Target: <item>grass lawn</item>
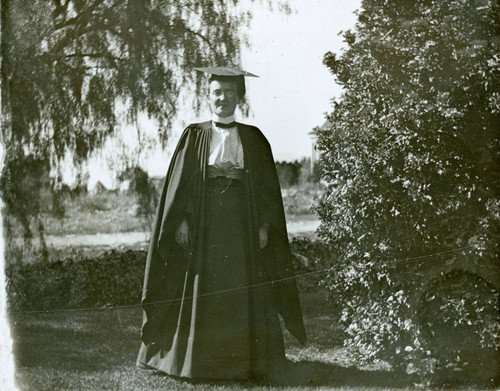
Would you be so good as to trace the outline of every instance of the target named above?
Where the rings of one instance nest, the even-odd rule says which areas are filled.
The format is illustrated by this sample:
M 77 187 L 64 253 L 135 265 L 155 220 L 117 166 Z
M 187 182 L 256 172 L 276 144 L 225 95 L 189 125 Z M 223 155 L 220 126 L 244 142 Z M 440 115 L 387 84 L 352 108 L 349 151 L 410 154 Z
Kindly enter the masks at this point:
M 326 302 L 324 292 L 302 293 L 302 301 L 309 340 L 305 346 L 300 346 L 287 333 L 285 337 L 289 361 L 281 382 L 275 385 L 248 383 L 195 383 L 169 377 L 157 372 L 136 368 L 135 361 L 139 343 L 141 312 L 139 308 L 70 313 L 34 314 L 17 314 L 12 316 L 11 327 L 14 343 L 17 382 L 21 390 L 200 390 L 358 390 L 409 389 L 410 385 L 382 365 L 377 368 L 355 367 L 355 360 L 342 345 L 343 337 L 338 326 L 336 312 L 333 303 Z

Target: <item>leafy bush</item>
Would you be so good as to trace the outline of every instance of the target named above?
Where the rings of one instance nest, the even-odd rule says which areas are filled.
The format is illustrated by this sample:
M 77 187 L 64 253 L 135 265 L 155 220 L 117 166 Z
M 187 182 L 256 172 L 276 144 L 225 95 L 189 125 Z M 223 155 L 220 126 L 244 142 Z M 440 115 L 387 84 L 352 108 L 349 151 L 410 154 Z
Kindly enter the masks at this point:
M 0 190 L 3 202 L 5 203 L 5 209 L 9 212 L 3 214 L 4 224 L 8 236 L 11 236 L 12 222 L 9 216 L 13 218 L 22 225 L 24 239 L 29 240 L 33 237 L 32 226 L 42 224 L 40 218 L 43 207 L 40 201 L 40 196 L 36 197 L 32 196 L 41 189 L 47 189 L 50 180 L 48 175 L 49 169 L 49 164 L 48 159 L 35 158 L 31 156 L 25 156 L 21 151 L 10 159 L 6 159 L 3 165 L 0 180 Z
M 122 252 L 114 250 L 92 255 L 95 250 L 83 251 L 65 251 L 51 255 L 52 261 L 48 261 L 35 252 L 27 252 L 22 248 L 10 250 L 9 261 L 6 266 L 8 303 L 10 311 L 100 307 L 118 305 L 138 304 L 141 296 L 146 256 L 146 251 L 128 250 Z M 330 266 L 334 261 L 331 251 L 323 242 L 296 237 L 291 242 L 291 250 L 295 253 L 294 264 L 297 274 L 310 272 Z M 298 279 L 300 291 L 313 291 L 318 289 L 321 274 L 313 274 Z M 26 257 L 32 258 L 30 263 L 26 263 Z
M 80 209 L 88 212 L 107 211 L 113 210 L 117 208 L 119 202 L 116 192 L 106 190 L 92 195 L 79 196 L 80 203 L 79 204 Z
M 330 125 L 317 131 L 326 188 L 317 207 L 322 222 L 319 232 L 336 250 L 341 268 L 330 273 L 324 282 L 341 302 L 343 310 L 342 320 L 350 337 L 347 344 L 358 349 L 364 359 L 384 359 L 410 373 L 417 373 L 425 377 L 435 371 L 434 365 L 462 370 L 467 363 L 461 359 L 459 365 L 441 360 L 432 338 L 425 334 L 417 313 L 418 303 L 430 280 L 453 269 L 467 270 L 492 282 L 495 288 L 485 306 L 493 306 L 498 294 L 500 212 L 500 135 L 498 131 L 500 124 L 500 53 L 498 44 L 500 27 L 500 6 L 498 2 L 450 0 L 398 1 L 363 0 L 355 31 L 344 32 L 347 49 L 340 57 L 328 52 L 323 60 L 345 90 L 328 119 Z M 451 296 L 433 306 L 435 315 L 456 299 L 474 304 L 474 292 L 449 290 Z M 484 342 L 483 348 L 498 351 L 500 338 L 496 335 L 496 344 L 488 345 L 495 336 L 477 324 L 469 330 Z M 458 324 L 468 316 L 465 307 L 456 307 L 451 324 Z M 413 257 L 427 257 L 423 262 L 395 262 Z M 496 265 L 494 274 L 482 272 L 488 265 Z M 476 289 L 475 284 L 465 284 L 471 289 Z
M 293 261 L 296 274 L 307 274 L 297 279 L 298 289 L 303 292 L 316 291 L 321 287 L 321 281 L 324 275 L 324 270 L 333 266 L 336 264 L 336 257 L 332 248 L 320 240 L 311 240 L 305 237 L 296 236 L 292 238 L 290 244 L 292 252 L 294 256 Z
M 136 215 L 142 219 L 145 228 L 149 228 L 152 224 L 154 215 L 159 198 L 158 192 L 154 182 L 149 176 L 149 174 L 140 167 L 137 166 L 132 168 L 130 167 L 126 169 L 120 174 L 118 178 L 120 181 L 129 180 L 130 182 L 129 192 L 133 194 L 137 197 L 138 208 L 137 209 Z
M 279 181 L 282 188 L 287 188 L 296 185 L 298 185 L 299 181 L 300 171 L 300 163 L 296 160 L 292 162 L 280 161 L 276 162 L 276 168 Z
M 11 311 L 100 307 L 118 305 L 138 304 L 141 296 L 146 256 L 146 251 L 128 250 L 122 252 L 114 250 L 92 255 L 95 250 L 83 251 L 67 251 L 51 254 L 52 261 L 47 261 L 39 254 L 21 249 L 9 252 L 9 261 L 6 266 L 8 304 Z M 312 241 L 306 238 L 294 237 L 291 242 L 291 248 L 294 255 L 294 266 L 297 274 L 313 272 L 332 266 L 335 262 L 335 257 L 330 248 L 321 241 Z M 298 283 L 300 291 L 314 291 L 318 289 L 322 274 L 316 273 L 299 278 Z M 26 263 L 26 257 L 32 258 L 30 263 Z
M 147 227 L 151 226 L 159 197 L 154 184 L 148 174 L 148 173 L 139 167 L 133 169 L 133 174 L 130 186 L 132 190 L 137 196 L 139 207 L 138 205 L 137 215 L 143 218 Z
M 417 308 L 417 313 L 422 335 L 428 343 L 429 352 L 436 358 L 436 370 L 449 381 L 453 381 L 445 369 L 450 367 L 460 369 L 461 378 L 477 379 L 478 375 L 484 379 L 498 379 L 500 374 L 500 364 L 498 354 L 498 349 L 500 330 L 500 294 L 491 283 L 477 275 L 463 270 L 455 270 L 436 279 L 430 283 Z
M 49 261 L 26 264 L 19 262 L 11 262 L 7 264 L 6 269 L 8 304 L 11 311 L 99 307 L 117 305 L 139 304 L 141 296 L 146 255 L 145 251 L 135 251 L 131 250 L 120 252 L 113 250 L 96 257 L 80 258 L 69 258 L 65 260 Z

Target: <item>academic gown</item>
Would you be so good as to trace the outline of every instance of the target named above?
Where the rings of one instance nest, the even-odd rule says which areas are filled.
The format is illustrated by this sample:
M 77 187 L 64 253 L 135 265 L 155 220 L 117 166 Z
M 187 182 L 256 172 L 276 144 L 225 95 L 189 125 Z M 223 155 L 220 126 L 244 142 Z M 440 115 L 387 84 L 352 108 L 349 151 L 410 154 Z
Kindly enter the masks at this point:
M 142 299 L 144 314 L 141 338 L 142 342 L 138 363 L 148 365 L 148 360 L 154 355 L 154 367 L 172 375 L 193 378 L 212 377 L 195 366 L 197 339 L 197 315 L 207 292 L 202 292 L 203 266 L 206 261 L 207 231 L 207 164 L 210 144 L 211 122 L 189 125 L 185 130 L 174 153 L 168 170 L 159 204 L 147 258 Z M 251 323 L 251 346 L 254 362 L 250 363 L 250 371 L 266 373 L 267 369 L 266 357 L 271 361 L 281 354 L 269 350 L 282 344 L 281 331 L 271 330 L 265 327 L 275 328 L 272 314 L 280 314 L 288 330 L 302 343 L 306 340 L 299 298 L 293 270 L 280 189 L 273 157 L 269 144 L 258 128 L 238 122 L 237 127 L 244 154 L 244 166 L 242 184 L 244 193 L 245 225 L 244 236 L 248 269 L 248 288 Z M 185 218 L 190 226 L 190 241 L 189 252 L 178 246 L 175 240 L 175 231 Z M 265 223 L 269 224 L 268 243 L 264 250 L 259 249 L 259 228 Z M 180 335 L 186 336 L 181 344 Z M 166 361 L 158 365 L 164 356 Z M 225 377 L 218 373 L 213 377 Z

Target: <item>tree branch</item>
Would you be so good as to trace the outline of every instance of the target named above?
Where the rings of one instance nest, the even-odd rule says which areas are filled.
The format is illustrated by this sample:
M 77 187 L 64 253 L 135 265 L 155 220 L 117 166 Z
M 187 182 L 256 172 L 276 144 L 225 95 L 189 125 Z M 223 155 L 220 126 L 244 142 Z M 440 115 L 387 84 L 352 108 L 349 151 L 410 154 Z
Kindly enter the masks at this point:
M 76 16 L 72 18 L 66 20 L 55 24 L 55 30 L 59 30 L 70 26 L 77 25 L 78 21 L 82 19 L 84 15 L 89 14 L 105 1 L 106 0 L 96 0 L 94 4 L 93 4 Z M 114 5 L 109 8 L 112 8 L 118 4 L 116 2 Z M 66 7 L 67 9 L 67 4 Z
M 78 53 L 68 54 L 63 57 L 68 58 L 76 57 L 81 58 L 86 57 L 95 58 L 104 58 L 111 59 L 119 61 L 125 61 L 126 59 L 119 57 L 113 56 L 106 52 L 101 52 L 103 53 Z
M 217 53 L 217 50 L 208 38 L 202 34 L 196 31 L 192 30 L 186 26 L 185 27 L 185 31 L 192 34 L 197 36 L 205 42 L 214 53 Z

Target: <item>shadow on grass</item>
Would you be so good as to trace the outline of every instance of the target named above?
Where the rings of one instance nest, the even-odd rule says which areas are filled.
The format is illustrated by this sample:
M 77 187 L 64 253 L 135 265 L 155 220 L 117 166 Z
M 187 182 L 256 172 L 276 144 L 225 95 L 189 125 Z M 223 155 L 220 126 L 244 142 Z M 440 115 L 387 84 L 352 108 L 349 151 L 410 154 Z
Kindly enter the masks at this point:
M 388 371 L 381 371 L 361 370 L 355 367 L 344 367 L 318 361 L 302 361 L 298 362 L 288 362 L 283 374 L 275 385 L 299 387 L 303 386 L 314 387 L 327 386 L 370 387 L 402 387 L 411 385 L 408 381 Z
M 355 367 L 343 367 L 318 361 L 308 361 L 292 362 L 288 361 L 277 376 L 273 381 L 255 378 L 242 381 L 218 380 L 192 380 L 173 377 L 177 382 L 202 386 L 228 386 L 236 384 L 242 385 L 245 390 L 247 386 L 273 386 L 277 388 L 284 388 L 295 387 L 302 388 L 333 387 L 347 387 L 348 389 L 367 388 L 402 388 L 411 387 L 411 381 L 388 371 L 375 371 L 361 370 Z M 162 377 L 169 376 L 162 372 L 152 369 L 142 369 L 145 371 L 150 371 L 151 375 Z
M 295 362 L 287 361 L 277 377 L 271 382 L 254 379 L 237 384 L 230 382 L 192 382 L 171 378 L 160 372 L 144 373 L 142 369 L 133 370 L 139 346 L 140 327 L 142 314 L 139 308 L 112 311 L 51 314 L 37 314 L 17 315 L 12 319 L 11 327 L 14 343 L 15 364 L 18 370 L 17 378 L 29 383 L 32 389 L 46 381 L 43 374 L 47 372 L 76 386 L 66 389 L 78 389 L 83 383 L 82 379 L 95 378 L 96 383 L 110 384 L 109 373 L 115 374 L 118 383 L 124 377 L 129 384 L 145 382 L 149 385 L 164 383 L 176 389 L 182 388 L 184 383 L 190 383 L 197 389 L 206 389 L 205 385 L 218 385 L 225 389 L 244 389 L 262 386 L 267 387 L 271 385 L 279 389 L 297 388 L 314 389 L 321 387 L 345 387 L 353 389 L 367 387 L 391 388 L 406 387 L 410 385 L 408 380 L 391 372 L 363 370 L 355 367 L 345 367 L 318 360 L 313 356 L 306 360 Z M 305 315 L 311 343 L 316 343 L 320 352 L 334 348 L 341 343 L 342 335 L 338 329 L 331 309 L 326 306 L 321 294 L 313 293 L 303 295 L 307 310 Z M 303 350 L 289 342 L 290 350 Z
M 122 368 L 126 363 L 130 364 L 135 363 L 139 342 L 140 311 L 122 311 L 121 317 L 114 313 L 88 314 L 77 314 L 69 317 L 42 315 L 16 322 L 12 328 L 15 343 L 14 350 L 17 368 L 22 372 L 31 368 L 70 373 L 78 372 L 93 373 Z M 344 367 L 319 361 L 301 361 L 297 362 L 287 361 L 277 377 L 272 383 L 275 387 L 310 387 L 314 388 L 323 386 L 348 387 L 406 387 L 409 383 L 387 371 L 373 371 L 361 370 L 355 367 Z M 188 382 L 194 385 L 199 384 L 229 386 L 233 383 L 224 381 Z M 255 385 L 269 385 L 269 382 L 254 379 L 240 384 L 244 387 Z M 152 371 L 151 375 L 166 376 L 160 372 Z M 176 379 L 175 383 L 182 384 L 185 380 Z
M 48 369 L 77 371 L 82 370 L 87 372 L 107 370 L 121 366 L 127 362 L 135 362 L 139 344 L 141 314 L 139 309 L 93 313 L 61 314 L 39 314 L 23 316 L 19 316 L 15 322 L 11 322 L 11 330 L 14 342 L 13 349 L 16 367 L 21 368 L 39 367 Z

